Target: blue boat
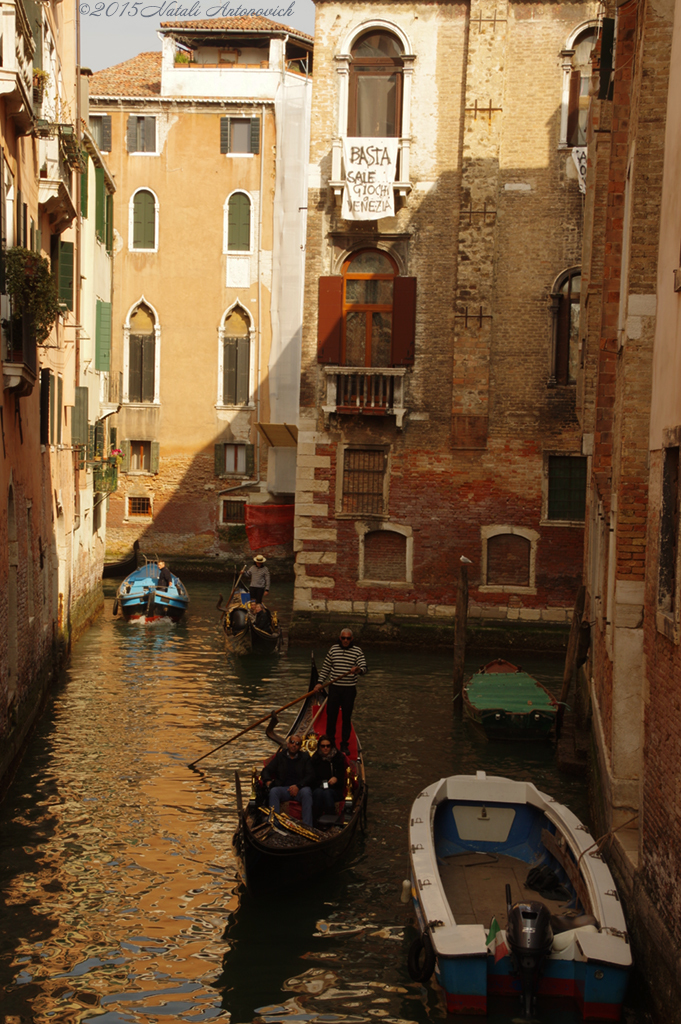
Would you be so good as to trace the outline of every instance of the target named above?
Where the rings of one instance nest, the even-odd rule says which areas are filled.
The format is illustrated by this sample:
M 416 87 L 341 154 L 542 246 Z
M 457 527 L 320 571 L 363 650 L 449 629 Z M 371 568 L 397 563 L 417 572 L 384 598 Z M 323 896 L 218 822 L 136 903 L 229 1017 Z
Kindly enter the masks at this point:
M 148 561 L 144 566 L 135 570 L 120 584 L 114 604 L 114 616 L 120 610 L 126 620 L 144 617 L 148 620 L 166 617 L 176 622 L 183 617 L 189 602 L 189 597 L 186 589 L 180 579 L 172 573 L 172 584 L 167 586 L 159 586 L 160 571 L 156 562 Z
M 409 971 L 413 978 L 424 983 L 433 972 L 444 992 L 448 1012 L 458 1014 L 486 1014 L 489 995 L 515 997 L 528 1020 L 545 999 L 572 1000 L 586 1020 L 619 1021 L 632 959 L 624 915 L 614 882 L 597 844 L 572 812 L 530 783 L 487 775 L 481 770 L 474 776 L 453 776 L 439 780 L 420 793 L 412 806 L 409 838 L 412 876 L 412 895 L 420 932 L 409 952 Z

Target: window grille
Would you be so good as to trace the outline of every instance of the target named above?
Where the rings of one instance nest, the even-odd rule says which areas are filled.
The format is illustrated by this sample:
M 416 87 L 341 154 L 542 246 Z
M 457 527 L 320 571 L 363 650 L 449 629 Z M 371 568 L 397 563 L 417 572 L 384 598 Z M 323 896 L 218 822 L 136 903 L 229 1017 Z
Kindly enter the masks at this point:
M 548 475 L 548 520 L 583 521 L 585 517 L 586 479 L 586 458 L 579 456 L 549 456 Z
M 347 513 L 372 514 L 383 514 L 385 505 L 384 490 L 386 463 L 385 450 L 357 449 L 347 448 L 344 453 L 343 476 L 343 498 L 342 511 Z
M 151 500 L 149 497 L 129 496 L 128 499 L 128 514 L 130 517 L 135 516 L 151 516 L 152 509 L 151 506 Z
M 222 521 L 224 524 L 241 523 L 245 523 L 245 501 L 239 500 L 223 500 L 222 507 Z

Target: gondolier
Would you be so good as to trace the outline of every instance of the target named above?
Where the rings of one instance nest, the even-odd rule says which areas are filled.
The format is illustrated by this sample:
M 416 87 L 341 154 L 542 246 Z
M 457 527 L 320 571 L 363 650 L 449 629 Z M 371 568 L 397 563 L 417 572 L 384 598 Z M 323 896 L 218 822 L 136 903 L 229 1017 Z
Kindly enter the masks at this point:
M 349 628 L 344 628 L 341 632 L 339 642 L 330 648 L 319 675 L 319 686 L 330 679 L 335 680 L 329 685 L 326 712 L 326 731 L 332 742 L 336 741 L 336 725 L 339 712 L 342 712 L 342 728 L 340 748 L 342 753 L 349 753 L 352 713 L 357 692 L 356 677 L 365 674 L 367 670 L 366 660 L 361 648 L 354 643 L 353 634 Z
M 262 555 L 256 555 L 253 560 L 254 564 L 243 573 L 244 582 L 248 585 L 251 600 L 261 604 L 265 594 L 269 592 L 270 584 L 270 572 L 265 566 L 266 558 Z

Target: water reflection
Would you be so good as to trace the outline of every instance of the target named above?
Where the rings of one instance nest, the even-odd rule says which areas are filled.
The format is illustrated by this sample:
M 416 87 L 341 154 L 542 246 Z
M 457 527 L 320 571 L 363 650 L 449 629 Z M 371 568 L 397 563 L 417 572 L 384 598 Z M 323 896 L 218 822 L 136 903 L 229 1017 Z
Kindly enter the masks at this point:
M 0 814 L 2 829 L 0 972 L 5 1018 L 69 1024 L 150 1024 L 157 1021 L 293 1022 L 434 1021 L 445 1015 L 437 988 L 413 983 L 406 970 L 406 952 L 413 936 L 399 891 L 407 872 L 407 814 L 415 793 L 441 775 L 480 769 L 531 779 L 587 818 L 585 780 L 559 776 L 550 746 L 487 745 L 469 734 L 451 712 L 451 657 L 367 649 L 371 672 L 362 683 L 355 719 L 368 755 L 369 825 L 343 869 L 304 888 L 259 904 L 240 891 L 230 842 L 235 823 L 233 770 L 251 768 L 271 747 L 258 728 L 189 770 L 186 765 L 247 725 L 302 693 L 309 669 L 309 651 L 300 649 L 270 660 L 239 659 L 225 652 L 215 607 L 217 587 L 193 585 L 188 618 L 177 626 L 143 627 L 111 620 L 110 610 L 77 645 L 70 670 L 40 726 Z M 523 662 L 554 690 L 560 686 L 562 662 L 545 659 Z M 574 1013 L 556 1010 L 545 1020 L 576 1024 Z M 509 1024 L 514 1010 L 502 1006 L 491 1019 Z

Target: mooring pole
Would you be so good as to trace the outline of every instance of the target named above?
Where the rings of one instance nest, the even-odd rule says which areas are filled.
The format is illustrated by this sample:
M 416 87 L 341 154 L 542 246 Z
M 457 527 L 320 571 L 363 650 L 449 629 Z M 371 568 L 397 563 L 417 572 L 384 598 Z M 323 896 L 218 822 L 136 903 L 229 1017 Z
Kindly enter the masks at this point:
M 458 714 L 462 715 L 462 694 L 464 679 L 464 668 L 467 624 L 468 602 L 468 566 L 471 561 L 461 556 L 457 592 L 454 647 L 453 700 Z
M 563 678 L 560 696 L 560 704 L 557 717 L 557 735 L 560 735 L 565 708 L 565 704 L 576 668 L 581 622 L 584 611 L 586 590 L 585 586 L 581 585 L 577 593 L 574 606 L 570 633 L 567 647 Z

